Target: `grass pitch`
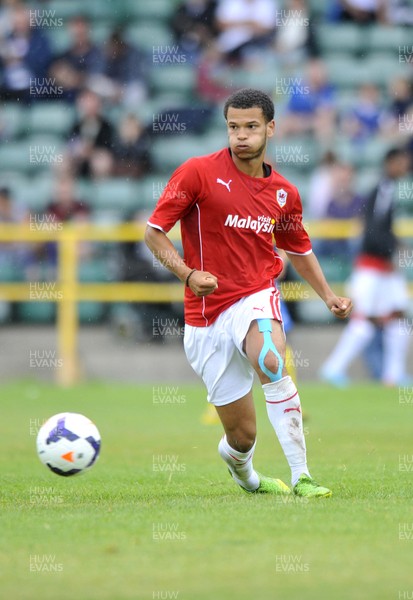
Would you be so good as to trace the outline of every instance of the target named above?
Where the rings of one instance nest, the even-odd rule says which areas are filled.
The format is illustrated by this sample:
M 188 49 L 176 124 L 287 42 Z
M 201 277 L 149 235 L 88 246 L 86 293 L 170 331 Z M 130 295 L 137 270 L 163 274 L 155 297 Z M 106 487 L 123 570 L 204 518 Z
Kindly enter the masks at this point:
M 182 600 L 256 600 L 288 599 L 380 600 L 413 597 L 413 580 L 411 562 L 413 547 L 412 425 L 413 401 L 397 391 L 366 384 L 341 393 L 322 385 L 300 385 L 300 394 L 306 416 L 305 427 L 310 467 L 314 477 L 334 490 L 333 498 L 309 502 L 243 494 L 232 482 L 216 450 L 222 427 L 201 423 L 206 398 L 202 387 L 174 386 L 141 387 L 92 383 L 65 390 L 32 381 L 0 386 L 1 410 L 0 462 L 1 474 L 0 598 L 11 600 L 138 600 L 173 597 Z M 42 420 L 61 411 L 82 412 L 94 420 L 102 435 L 102 455 L 91 471 L 83 476 L 63 479 L 46 470 L 35 454 L 35 437 Z M 261 472 L 289 481 L 289 470 L 266 416 L 262 393 L 257 389 L 256 400 L 259 433 L 255 464 Z

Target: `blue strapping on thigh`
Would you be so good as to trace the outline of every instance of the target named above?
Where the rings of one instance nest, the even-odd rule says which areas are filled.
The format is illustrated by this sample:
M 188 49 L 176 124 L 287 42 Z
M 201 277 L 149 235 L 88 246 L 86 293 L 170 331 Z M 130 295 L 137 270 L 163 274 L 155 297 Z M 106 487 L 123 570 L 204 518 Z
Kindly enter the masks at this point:
M 273 382 L 280 380 L 282 378 L 283 362 L 282 358 L 277 349 L 271 337 L 272 329 L 272 324 L 270 319 L 266 318 L 267 319 L 257 319 L 259 331 L 263 333 L 264 343 L 258 359 L 258 363 L 263 373 L 265 373 L 269 379 Z M 266 356 L 270 351 L 274 353 L 278 361 L 278 368 L 277 373 L 274 373 L 265 366 L 264 361 Z

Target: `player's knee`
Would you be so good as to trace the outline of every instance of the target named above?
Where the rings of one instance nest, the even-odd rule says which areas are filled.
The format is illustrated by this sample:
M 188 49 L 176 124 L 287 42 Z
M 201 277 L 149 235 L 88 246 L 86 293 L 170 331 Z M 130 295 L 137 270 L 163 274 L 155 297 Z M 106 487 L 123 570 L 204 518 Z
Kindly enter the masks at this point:
M 280 355 L 276 356 L 273 352 L 268 352 L 262 361 L 258 365 L 259 369 L 258 374 L 262 383 L 266 383 L 269 379 L 271 382 L 275 382 L 279 380 L 287 374 L 285 363 L 285 358 Z
M 276 377 L 279 371 L 280 364 L 280 360 L 273 353 L 269 352 L 265 357 L 264 362 L 264 364 L 267 370 L 271 372 Z M 282 374 L 280 373 L 279 379 L 281 378 Z
M 258 373 L 262 383 L 266 383 L 267 378 L 270 382 L 275 382 L 282 378 L 285 359 L 278 350 L 272 337 L 273 329 L 273 325 L 270 319 L 258 319 L 257 321 L 259 330 L 262 334 L 263 345 L 257 360 L 260 371 L 259 369 Z

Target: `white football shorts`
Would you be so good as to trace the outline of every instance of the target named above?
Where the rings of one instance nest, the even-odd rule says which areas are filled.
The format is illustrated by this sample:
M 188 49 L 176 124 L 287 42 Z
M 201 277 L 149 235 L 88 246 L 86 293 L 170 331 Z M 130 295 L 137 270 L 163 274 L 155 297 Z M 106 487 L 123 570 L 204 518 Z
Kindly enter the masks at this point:
M 349 294 L 353 301 L 355 315 L 367 317 L 385 317 L 396 311 L 404 312 L 408 306 L 408 293 L 406 281 L 402 275 L 397 271 L 391 272 L 384 272 L 368 268 L 360 267 L 355 270 L 349 281 Z
M 282 322 L 279 302 L 280 298 L 278 289 L 271 287 L 241 299 L 220 314 L 216 321 L 208 327 L 196 327 L 185 324 L 184 345 L 186 355 L 191 366 L 194 370 L 204 381 L 208 394 L 207 398 L 209 402 L 217 406 L 222 406 L 238 400 L 249 392 L 253 384 L 254 370 L 242 349 L 243 343 L 252 321 L 261 318 L 273 319 Z

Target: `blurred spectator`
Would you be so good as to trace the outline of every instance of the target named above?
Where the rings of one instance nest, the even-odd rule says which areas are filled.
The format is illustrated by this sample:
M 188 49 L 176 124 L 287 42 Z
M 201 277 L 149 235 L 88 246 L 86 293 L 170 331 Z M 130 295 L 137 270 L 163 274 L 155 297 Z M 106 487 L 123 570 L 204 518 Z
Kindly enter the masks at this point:
M 205 133 L 208 129 L 211 118 L 216 108 L 208 104 L 196 103 L 184 102 L 181 106 L 177 105 L 173 108 L 166 108 L 156 115 L 156 120 L 152 125 L 152 131 L 153 135 L 181 135 L 184 133 L 191 134 L 189 133 L 200 134 Z
M 10 189 L 7 187 L 0 187 L 0 224 L 13 223 L 19 223 L 24 222 L 27 218 L 27 212 L 24 207 L 19 204 L 12 196 Z M 14 266 L 22 265 L 25 261 L 26 256 L 29 252 L 27 244 L 15 243 L 8 243 L 0 243 L 0 267 L 13 265 Z
M 242 61 L 250 50 L 261 49 L 270 45 L 273 40 L 277 19 L 277 5 L 275 0 L 219 0 L 215 15 L 217 26 L 220 32 L 217 39 L 218 48 L 232 60 Z
M 407 146 L 412 147 L 413 135 L 413 103 L 408 106 L 408 107 L 403 115 L 400 116 L 399 121 L 399 129 L 402 140 L 404 143 L 406 136 L 408 139 Z
M 332 195 L 328 204 L 326 214 L 326 218 L 341 219 L 349 219 L 361 216 L 362 206 L 363 202 L 361 196 L 354 191 L 354 169 L 350 164 L 339 163 L 335 166 L 333 178 L 333 186 Z
M 113 133 L 113 129 L 111 125 L 102 115 L 102 108 L 101 101 L 97 94 L 90 90 L 86 89 L 79 94 L 77 101 L 78 118 L 69 136 L 69 153 L 73 161 L 75 170 L 77 174 L 85 177 L 91 176 L 91 163 L 95 151 L 103 151 L 112 154 Z
M 386 22 L 393 25 L 413 25 L 413 7 L 411 3 L 409 5 L 409 0 L 387 0 L 383 1 L 384 7 L 384 17 Z
M 14 207 L 11 201 L 10 192 L 9 188 L 3 186 L 0 190 L 0 223 L 14 222 L 15 221 L 12 208 Z
M 412 82 L 404 78 L 398 78 L 390 82 L 389 91 L 392 99 L 391 110 L 395 116 L 399 116 L 407 112 L 408 107 L 413 103 L 413 95 Z
M 174 34 L 175 40 L 179 45 L 181 50 L 187 53 L 190 57 L 197 57 L 202 48 L 209 47 L 217 34 L 217 30 L 215 22 L 215 13 L 217 5 L 217 0 L 183 0 L 175 10 L 170 22 L 171 28 Z
M 12 12 L 13 6 L 21 3 L 20 0 L 2 0 L 0 7 L 0 39 L 2 40 L 10 33 L 12 25 Z
M 380 92 L 375 84 L 365 83 L 359 87 L 353 108 L 342 119 L 341 127 L 344 133 L 354 142 L 360 142 L 370 138 L 379 132 L 381 119 L 384 113 L 380 100 Z
M 143 52 L 129 44 L 124 38 L 122 30 L 118 29 L 112 33 L 103 50 L 103 65 L 101 74 L 93 75 L 89 80 L 89 87 L 115 104 L 122 103 L 127 106 L 135 106 L 147 98 L 148 91 L 148 73 L 147 58 Z
M 113 175 L 114 167 L 115 163 L 113 153 L 104 148 L 96 148 L 91 154 L 89 164 L 90 171 L 90 175 L 91 179 L 95 181 L 107 179 Z
M 283 7 L 276 31 L 275 50 L 278 58 L 284 65 L 297 65 L 309 57 L 315 57 L 319 56 L 319 49 L 312 21 L 306 0 L 287 0 Z
M 47 72 L 52 56 L 50 46 L 47 38 L 40 29 L 31 26 L 29 9 L 22 4 L 17 4 L 10 9 L 10 30 L 6 32 L 0 44 L 1 97 L 5 100 L 18 100 L 26 102 L 38 99 L 48 99 L 53 91 L 54 85 L 46 79 Z
M 390 104 L 384 112 L 381 122 L 381 128 L 384 135 L 397 138 L 403 135 L 401 124 L 408 119 L 405 117 L 408 113 L 413 102 L 413 94 L 412 85 L 408 79 L 400 77 L 391 81 L 389 85 Z
M 10 278 L 15 280 L 19 278 L 19 273 L 24 265 L 26 257 L 29 255 L 29 246 L 26 244 L 7 242 L 9 243 L 0 243 L 0 272 L 2 281 L 6 280 Z M 3 186 L 0 190 L 0 224 L 18 223 L 24 220 L 24 211 L 16 203 L 12 197 L 9 188 Z M 0 321 L 4 322 L 10 316 L 11 306 L 8 302 L 5 302 L 0 299 Z
M 215 44 L 211 44 L 202 54 L 197 69 L 197 94 L 203 100 L 212 104 L 216 104 L 226 99 L 228 95 L 228 82 L 230 79 L 230 66 L 225 62 L 223 53 L 218 48 Z
M 405 146 L 405 148 L 410 158 L 410 170 L 413 174 L 413 135 L 410 135 L 410 136 Z M 409 123 L 413 123 L 413 105 L 411 106 L 410 119 L 412 119 Z
M 54 185 L 53 195 L 50 202 L 44 212 L 46 220 L 51 223 L 56 224 L 71 222 L 89 222 L 91 211 L 89 205 L 83 200 L 77 197 L 75 186 L 75 179 L 71 176 L 66 174 L 57 178 Z M 57 245 L 54 243 L 47 243 L 43 248 L 44 262 L 52 269 L 56 266 L 57 260 Z M 85 258 L 91 256 L 93 247 L 92 242 L 84 241 L 77 244 L 77 251 L 80 258 Z
M 92 41 L 90 37 L 90 27 L 88 19 L 84 16 L 78 16 L 69 21 L 69 29 L 71 40 L 69 49 L 55 59 L 52 64 L 49 73 L 63 89 L 62 98 L 73 102 L 81 89 L 88 85 L 88 79 L 93 75 L 101 74 L 103 70 L 103 56 L 101 51 Z
M 120 261 L 121 271 L 121 279 L 127 281 L 166 281 L 175 282 L 174 277 L 169 270 L 164 267 L 153 255 L 148 249 L 146 245 L 142 240 L 137 242 L 129 242 L 122 244 L 123 248 L 122 254 L 124 259 Z M 144 228 L 150 214 L 143 210 L 139 210 L 128 216 L 130 217 L 126 221 L 135 223 Z
M 54 222 L 61 223 L 72 221 L 87 221 L 90 214 L 90 209 L 88 205 L 85 201 L 78 199 L 75 189 L 75 181 L 73 177 L 66 175 L 56 179 L 53 196 L 45 211 L 46 214 L 51 215 Z
M 385 3 L 380 0 L 339 0 L 338 7 L 340 20 L 345 21 L 352 21 L 362 25 L 384 20 L 384 7 Z
M 21 279 L 34 280 L 41 279 L 38 275 L 42 266 L 42 262 L 45 256 L 45 244 L 26 242 L 8 242 L 6 243 L 0 243 L 0 272 L 6 280 L 15 281 Z M 28 223 L 29 219 L 29 214 L 26 208 L 18 202 L 7 186 L 0 188 L 0 224 L 11 224 Z M 6 307 L 0 305 L 0 312 Z
M 335 130 L 336 113 L 333 87 L 328 81 L 324 63 L 319 59 L 311 59 L 306 66 L 306 76 L 301 85 L 295 87 L 288 103 L 286 112 L 280 121 L 278 128 L 279 136 L 297 135 L 311 133 L 321 141 L 326 141 L 330 140 Z
M 313 171 L 310 182 L 306 215 L 311 219 L 321 219 L 326 217 L 328 206 L 333 193 L 334 175 L 334 171 L 337 164 L 337 158 L 332 151 L 328 151 L 323 157 L 319 166 Z
M 409 169 L 409 155 L 403 150 L 394 148 L 387 153 L 384 162 L 382 175 L 377 186 L 367 200 L 360 253 L 350 282 L 354 308 L 352 316 L 335 348 L 323 366 L 320 374 L 322 378 L 336 386 L 342 387 L 348 384 L 347 371 L 352 361 L 359 356 L 373 340 L 378 329 L 382 332 L 383 354 L 381 381 L 386 385 L 404 385 L 406 381 L 406 362 L 410 335 L 406 329 L 405 311 L 408 307 L 408 292 L 404 275 L 396 269 L 394 260 L 399 243 L 393 230 L 397 185 L 400 178 L 405 177 Z
M 325 218 L 330 219 L 345 219 L 360 218 L 362 214 L 363 200 L 361 196 L 354 191 L 354 170 L 351 165 L 342 163 L 337 163 L 334 167 L 333 171 L 331 193 L 325 213 Z M 316 253 L 320 255 L 328 255 L 340 259 L 348 259 L 354 256 L 356 249 L 356 243 L 351 239 L 336 239 L 332 240 L 321 240 L 316 243 Z
M 404 146 L 410 157 L 411 165 L 413 169 L 413 103 L 408 106 L 403 114 L 399 115 L 398 121 L 394 120 L 393 125 L 391 138 L 399 144 Z
M 152 169 L 151 153 L 150 155 L 151 142 L 149 134 L 141 121 L 135 115 L 129 114 L 122 118 L 120 122 L 117 134 L 115 138 L 113 148 L 115 160 L 115 169 L 114 174 L 118 176 L 124 176 L 134 178 L 140 177 L 148 173 Z
M 7 187 L 0 187 L 0 223 L 15 223 L 23 221 L 25 216 L 25 210 L 13 200 L 10 189 Z
M 167 330 L 171 328 L 171 322 L 175 328 L 183 327 L 183 308 L 182 303 L 148 303 L 140 302 L 130 304 L 119 311 L 116 325 L 123 334 L 133 331 L 128 334 L 141 342 L 161 342 L 168 334 Z M 131 242 L 122 244 L 120 250 L 121 254 L 118 263 L 121 281 L 164 282 L 175 282 L 174 276 L 152 255 L 143 241 Z M 144 228 L 149 215 L 144 211 L 137 211 L 127 220 L 134 222 Z M 169 327 L 164 326 L 169 323 Z

